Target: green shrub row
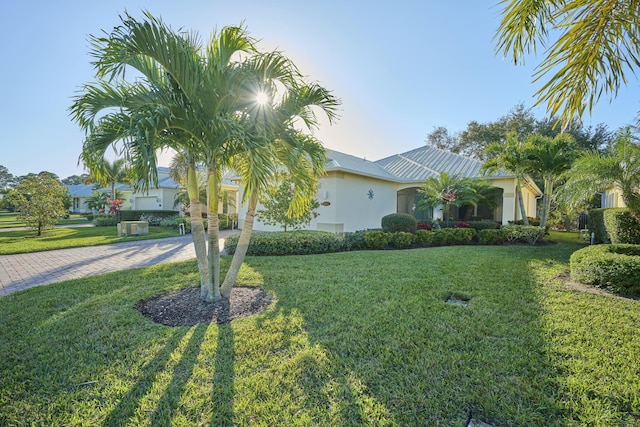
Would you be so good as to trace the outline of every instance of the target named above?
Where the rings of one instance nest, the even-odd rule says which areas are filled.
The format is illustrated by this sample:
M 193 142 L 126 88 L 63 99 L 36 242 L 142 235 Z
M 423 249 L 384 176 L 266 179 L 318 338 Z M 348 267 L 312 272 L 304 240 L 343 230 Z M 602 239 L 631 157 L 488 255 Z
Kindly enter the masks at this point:
M 256 232 L 252 233 L 247 255 L 262 256 L 301 255 L 336 252 L 343 251 L 344 239 L 339 233 L 333 233 L 320 231 L 298 230 L 299 231 L 281 232 Z M 225 238 L 225 250 L 230 256 L 234 254 L 238 243 L 239 235 L 233 235 Z
M 494 221 L 435 221 L 431 223 L 433 228 L 460 228 L 461 226 L 478 230 L 489 229 L 497 229 L 501 227 L 501 223 Z
M 628 244 L 604 244 L 585 247 L 573 253 L 570 258 L 571 278 L 575 281 L 609 290 L 618 294 L 640 296 L 640 246 Z
M 594 233 L 594 237 L 595 243 L 630 244 L 640 244 L 640 224 L 636 218 L 632 216 L 627 208 L 608 208 L 604 209 L 593 209 L 588 212 L 588 223 L 589 231 Z
M 191 230 L 191 226 L 192 218 L 189 216 L 176 216 L 171 218 L 174 222 L 170 225 L 165 226 L 177 227 L 180 223 L 185 225 L 185 231 L 190 234 Z M 219 230 L 230 229 L 232 225 L 233 216 L 227 214 L 218 214 Z M 202 219 L 205 230 L 207 230 L 208 226 L 208 220 L 205 218 Z
M 345 251 L 420 248 L 437 246 L 477 244 L 488 245 L 499 245 L 509 242 L 535 244 L 541 240 L 545 230 L 535 227 L 512 226 L 499 229 L 488 229 L 477 231 L 472 228 L 447 228 L 430 231 L 424 230 L 418 230 L 414 233 L 400 232 L 390 233 L 380 230 L 373 230 L 339 233 L 306 230 L 285 232 L 256 232 L 252 234 L 247 254 L 261 256 L 277 255 L 312 254 Z M 225 249 L 228 254 L 233 255 L 240 235 L 231 235 L 225 241 Z
M 166 217 L 173 217 L 179 214 L 179 212 L 174 210 L 124 210 L 120 212 L 120 217 L 122 221 L 132 221 L 145 220 L 144 217 L 151 218 L 154 222 L 157 217 L 157 221 L 159 224 L 159 221 Z M 151 224 L 151 221 L 149 225 L 158 225 L 156 224 Z

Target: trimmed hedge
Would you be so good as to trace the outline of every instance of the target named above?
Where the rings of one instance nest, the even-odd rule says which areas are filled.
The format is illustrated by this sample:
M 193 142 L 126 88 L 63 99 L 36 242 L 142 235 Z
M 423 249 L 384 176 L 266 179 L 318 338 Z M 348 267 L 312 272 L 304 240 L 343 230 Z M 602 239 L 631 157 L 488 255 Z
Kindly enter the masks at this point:
M 320 231 L 298 230 L 297 231 L 281 232 L 256 232 L 252 233 L 247 253 L 247 255 L 258 256 L 304 255 L 337 252 L 341 251 L 343 247 L 344 237 L 340 234 Z M 233 235 L 226 238 L 224 248 L 228 254 L 233 255 L 237 246 L 239 235 Z
M 507 240 L 507 232 L 503 229 L 484 229 L 478 231 L 478 236 L 479 244 L 484 245 L 500 245 L 504 244 Z
M 632 216 L 627 208 L 606 208 L 602 209 L 593 209 L 588 212 L 588 225 L 590 232 L 594 232 L 595 243 L 630 244 L 640 244 L 640 224 L 636 218 Z
M 95 214 L 93 217 L 92 222 L 94 226 L 99 227 L 116 226 L 119 221 L 116 215 L 110 214 Z
M 178 215 L 179 213 L 178 211 L 170 210 L 124 210 L 120 211 L 120 215 L 121 221 L 135 221 L 140 220 L 140 216 L 154 217 L 152 218 L 158 217 L 158 224 L 161 219 L 166 217 L 170 217 Z
M 543 240 L 546 230 L 543 228 L 536 226 L 512 225 L 508 225 L 501 228 L 505 233 L 506 241 L 512 243 L 524 243 L 533 245 Z
M 573 253 L 570 258 L 571 279 L 586 284 L 606 289 L 619 294 L 640 296 L 640 245 L 622 244 L 605 244 L 588 246 Z
M 417 219 L 413 216 L 409 214 L 401 213 L 395 213 L 384 216 L 381 221 L 381 226 L 384 232 L 392 233 L 399 232 L 415 233 L 417 229 L 418 225 Z

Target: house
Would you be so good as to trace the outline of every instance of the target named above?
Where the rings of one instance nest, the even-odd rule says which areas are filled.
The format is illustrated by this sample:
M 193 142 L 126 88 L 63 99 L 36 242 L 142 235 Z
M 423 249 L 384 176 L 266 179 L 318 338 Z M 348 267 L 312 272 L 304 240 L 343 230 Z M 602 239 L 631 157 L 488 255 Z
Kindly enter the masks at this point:
M 321 205 L 318 210 L 319 216 L 310 223 L 307 228 L 334 232 L 353 231 L 380 227 L 382 216 L 393 213 L 408 213 L 420 220 L 436 218 L 442 219 L 442 209 L 421 210 L 419 206 L 420 194 L 417 190 L 427 178 L 439 176 L 440 172 L 447 171 L 451 174 L 472 178 L 481 177 L 480 168 L 482 162 L 430 146 L 425 146 L 376 161 L 372 161 L 332 150 L 327 151 L 328 162 L 325 176 L 319 179 L 318 201 Z M 453 209 L 454 219 L 481 219 L 498 221 L 503 224 L 520 219 L 520 212 L 517 202 L 515 176 L 503 172 L 485 177 L 497 190 L 497 207 L 470 206 Z M 537 200 L 543 194 L 531 178 L 523 181 L 523 202 L 527 216 L 535 216 Z M 278 227 L 268 226 L 256 220 L 254 229 L 259 230 L 278 230 Z M 239 209 L 239 225 L 241 228 L 246 212 L 246 205 Z
M 114 187 L 124 202 L 120 210 L 145 210 L 149 211 L 166 210 L 180 210 L 181 206 L 175 206 L 176 196 L 185 190 L 181 185 L 173 181 L 169 174 L 169 167 L 157 167 L 158 185 L 149 187 L 148 191 L 135 190 L 133 186 L 126 184 L 119 183 Z M 93 193 L 93 185 L 66 185 L 73 200 L 71 211 L 75 213 L 85 213 L 89 211 L 86 202 Z M 222 190 L 227 192 L 227 199 L 222 201 L 219 208 L 221 213 L 236 213 L 238 186 L 226 176 L 222 184 Z M 101 193 L 111 193 L 111 187 L 107 187 L 96 190 Z

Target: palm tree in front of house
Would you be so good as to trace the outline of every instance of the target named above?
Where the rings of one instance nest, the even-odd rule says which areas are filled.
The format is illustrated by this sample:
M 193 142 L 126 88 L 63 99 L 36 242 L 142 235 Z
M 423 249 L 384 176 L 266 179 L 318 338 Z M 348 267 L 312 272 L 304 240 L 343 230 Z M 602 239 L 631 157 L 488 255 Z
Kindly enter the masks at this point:
M 554 186 L 565 171 L 569 170 L 576 156 L 576 148 L 574 139 L 570 135 L 562 133 L 553 138 L 547 137 L 537 134 L 533 134 L 526 139 L 526 150 L 528 154 L 529 165 L 528 168 L 532 173 L 536 173 L 543 179 L 543 195 L 542 210 L 540 218 L 540 226 L 545 227 L 549 218 L 551 207 L 551 201 L 554 191 Z
M 443 171 L 436 177 L 429 177 L 421 186 L 417 191 L 423 196 L 419 203 L 422 208 L 433 208 L 441 206 L 443 211 L 443 220 L 449 223 L 451 214 L 450 210 L 452 206 L 476 205 L 478 199 L 475 191 L 472 179 L 453 174 Z
M 289 209 L 289 215 L 294 216 L 308 208 L 317 192 L 317 179 L 325 172 L 326 156 L 325 150 L 317 139 L 310 135 L 294 128 L 294 122 L 301 121 L 309 131 L 318 128 L 316 110 L 323 112 L 331 123 L 335 118 L 339 100 L 319 84 L 300 81 L 288 88 L 286 93 L 277 96 L 275 82 L 261 81 L 261 92 L 266 94 L 265 99 L 252 114 L 248 114 L 245 118 L 252 129 L 263 129 L 256 133 L 269 142 L 257 149 L 237 155 L 233 160 L 233 166 L 240 176 L 245 187 L 244 198 L 248 205 L 245 219 L 232 262 L 221 288 L 222 296 L 228 296 L 235 282 L 249 246 L 258 201 L 261 196 L 274 182 L 282 171 L 286 172 L 293 184 L 293 196 Z
M 607 153 L 600 153 L 594 150 L 582 153 L 565 174 L 567 180 L 563 186 L 561 194 L 563 200 L 567 201 L 572 207 L 592 198 L 597 192 L 604 192 L 616 187 L 621 189 L 623 199 L 631 214 L 640 220 L 640 144 L 629 128 L 619 132 Z
M 516 182 L 516 192 L 521 216 L 525 225 L 529 225 L 523 201 L 522 190 L 522 183 L 529 169 L 529 159 L 525 144 L 519 141 L 515 133 L 508 132 L 506 142 L 496 142 L 489 145 L 484 152 L 488 159 L 482 164 L 481 169 L 483 173 L 488 174 L 503 171 L 514 175 Z

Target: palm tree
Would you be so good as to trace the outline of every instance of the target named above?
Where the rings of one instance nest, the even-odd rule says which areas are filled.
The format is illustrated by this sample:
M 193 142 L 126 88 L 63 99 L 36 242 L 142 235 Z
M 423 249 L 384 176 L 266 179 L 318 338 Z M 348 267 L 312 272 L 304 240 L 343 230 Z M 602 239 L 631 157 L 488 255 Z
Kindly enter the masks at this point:
M 533 134 L 526 139 L 526 150 L 528 154 L 529 166 L 530 172 L 538 173 L 542 179 L 544 184 L 543 203 L 540 221 L 540 226 L 545 227 L 549 217 L 552 195 L 553 197 L 554 185 L 562 174 L 570 168 L 576 155 L 575 141 L 569 134 L 559 134 L 553 138 L 547 137 L 537 134 Z
M 424 208 L 433 208 L 439 206 L 443 206 L 444 221 L 448 222 L 450 218 L 450 210 L 451 206 L 476 205 L 478 200 L 474 189 L 473 180 L 457 175 L 450 175 L 447 171 L 442 171 L 437 178 L 435 177 L 429 177 L 417 191 L 422 194 L 422 198 L 419 203 Z
M 106 159 L 103 159 L 100 169 L 94 168 L 90 176 L 102 185 L 108 185 L 111 187 L 111 191 L 110 195 L 111 199 L 116 199 L 117 197 L 116 183 L 124 183 L 128 182 L 128 170 L 126 161 L 123 159 L 117 159 L 112 162 Z
M 506 143 L 498 142 L 490 144 L 485 150 L 485 155 L 489 158 L 481 165 L 481 171 L 486 174 L 502 171 L 513 174 L 516 180 L 516 190 L 521 216 L 525 225 L 529 225 L 528 219 L 526 215 L 522 194 L 522 182 L 528 170 L 528 155 L 523 144 L 518 139 L 514 132 L 508 132 Z
M 583 153 L 574 163 L 570 170 L 565 173 L 567 180 L 563 187 L 562 192 L 563 199 L 569 202 L 572 207 L 587 200 L 598 192 L 603 192 L 616 186 L 622 190 L 622 197 L 631 214 L 640 220 L 640 146 L 628 127 L 619 133 L 607 153 L 600 153 L 594 150 Z
M 263 94 L 267 92 L 270 103 L 263 103 L 256 112 L 246 118 L 253 128 L 258 127 L 263 129 L 262 137 L 270 141 L 268 145 L 237 156 L 233 159 L 235 168 L 239 172 L 245 186 L 244 199 L 248 206 L 242 230 L 233 259 L 222 286 L 222 296 L 228 296 L 235 281 L 247 251 L 253 227 L 258 200 L 263 192 L 267 190 L 282 169 L 286 170 L 291 178 L 295 189 L 289 212 L 292 217 L 308 207 L 317 191 L 317 178 L 324 173 L 326 160 L 325 151 L 319 141 L 309 135 L 294 129 L 294 123 L 299 119 L 311 131 L 318 127 L 317 117 L 314 110 L 318 109 L 326 114 L 330 122 L 336 117 L 336 109 L 340 101 L 322 87 L 314 83 L 308 84 L 301 82 L 288 88 L 287 92 L 279 96 L 281 102 L 274 102 L 275 90 L 273 83 L 262 81 Z
M 602 1 L 598 0 L 572 0 L 558 1 L 536 0 L 506 0 L 501 23 L 497 33 L 497 50 L 512 58 L 515 63 L 524 62 L 525 55 L 536 52 L 538 45 L 543 47 L 546 57 L 537 68 L 533 77 L 536 82 L 547 76 L 551 76 L 537 92 L 538 104 L 546 102 L 548 111 L 554 116 L 559 113 L 565 128 L 575 119 L 580 119 L 588 106 L 589 114 L 602 94 L 606 93 L 615 98 L 621 85 L 627 84 L 625 73 L 634 72 L 640 65 L 640 33 L 638 29 L 640 25 L 637 2 L 625 0 Z
M 214 35 L 204 51 L 200 49 L 200 44 L 196 34 L 177 33 L 149 13 L 145 13 L 145 20 L 140 22 L 127 14 L 122 18 L 123 25 L 117 27 L 105 38 L 92 37 L 93 51 L 98 82 L 84 85 L 84 93 L 77 97 L 71 109 L 75 119 L 87 132 L 81 158 L 90 170 L 99 167 L 107 147 L 121 143 L 120 150 L 128 161 L 143 190 L 157 183 L 156 150 L 169 147 L 192 156 L 194 161 L 204 161 L 208 169 L 210 199 L 216 200 L 219 170 L 227 160 L 222 156 L 244 142 L 236 114 L 238 107 L 238 96 L 234 93 L 241 93 L 249 79 L 231 59 L 239 51 L 254 52 L 254 42 L 241 27 L 226 27 Z M 209 242 L 207 279 L 201 293 L 205 301 L 219 300 L 219 257 L 216 203 L 209 204 Z M 125 80 L 124 70 L 131 67 L 141 75 L 133 84 Z M 193 232 L 194 239 L 205 234 Z M 198 251 L 198 257 L 205 255 Z

